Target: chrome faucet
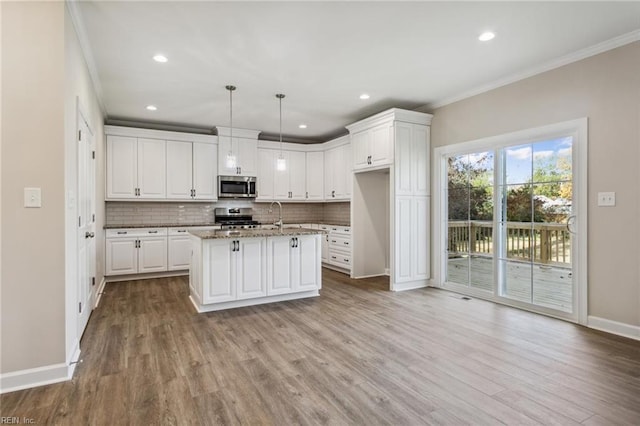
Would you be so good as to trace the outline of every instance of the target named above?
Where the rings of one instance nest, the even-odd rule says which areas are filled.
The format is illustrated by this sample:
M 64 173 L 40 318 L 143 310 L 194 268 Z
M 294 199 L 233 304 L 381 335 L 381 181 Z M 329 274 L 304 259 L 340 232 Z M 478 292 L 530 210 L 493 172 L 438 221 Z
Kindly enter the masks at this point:
M 282 230 L 283 226 L 282 213 L 282 206 L 280 202 L 278 201 L 273 201 L 270 205 L 269 210 L 269 214 L 273 213 L 273 204 L 277 204 L 279 207 L 279 216 L 278 221 L 277 221 L 273 224 L 278 227 Z

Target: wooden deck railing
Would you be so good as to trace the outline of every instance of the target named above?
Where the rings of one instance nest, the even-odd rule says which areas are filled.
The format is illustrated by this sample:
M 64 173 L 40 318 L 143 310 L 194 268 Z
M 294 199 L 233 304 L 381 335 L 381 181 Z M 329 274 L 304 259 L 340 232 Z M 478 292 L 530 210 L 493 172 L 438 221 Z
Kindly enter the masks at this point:
M 571 258 L 570 235 L 565 224 L 557 223 L 506 222 L 506 248 L 507 258 L 523 260 L 532 260 L 537 263 L 552 264 L 571 264 Z M 450 255 L 471 254 L 493 254 L 493 223 L 489 221 L 449 221 L 448 248 Z

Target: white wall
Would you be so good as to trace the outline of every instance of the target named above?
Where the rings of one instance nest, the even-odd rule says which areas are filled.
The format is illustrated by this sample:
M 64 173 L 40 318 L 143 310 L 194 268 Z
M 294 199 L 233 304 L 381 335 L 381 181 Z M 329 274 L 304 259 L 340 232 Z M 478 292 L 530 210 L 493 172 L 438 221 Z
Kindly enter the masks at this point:
M 638 165 L 640 158 L 640 42 L 636 42 L 494 90 L 436 109 L 432 124 L 432 146 L 437 147 L 584 117 L 589 119 L 588 200 L 588 275 L 588 295 L 589 315 L 637 327 L 640 323 L 640 173 Z M 600 191 L 616 191 L 618 204 L 613 208 L 597 207 L 596 194 Z
M 2 2 L 2 117 L 2 192 L 2 253 L 1 348 L 0 373 L 4 373 L 65 362 L 65 267 L 64 246 L 65 242 L 64 121 L 64 3 Z M 42 209 L 23 208 L 23 187 L 40 187 L 42 191 Z
M 2 203 L 0 219 L 1 233 L 1 325 L 0 372 L 3 376 L 3 387 L 7 377 L 11 376 L 11 383 L 20 382 L 16 374 L 39 367 L 52 367 L 48 379 L 65 378 L 66 367 L 79 338 L 76 327 L 78 294 L 76 256 L 77 202 L 69 203 L 69 197 L 77 193 L 76 162 L 76 98 L 83 105 L 95 135 L 97 157 L 97 234 L 101 237 L 104 220 L 104 150 L 102 116 L 81 51 L 64 2 L 1 2 L 2 74 L 1 122 L 2 151 L 0 174 Z M 28 209 L 23 207 L 23 187 L 42 187 L 42 209 Z M 101 238 L 98 242 L 98 283 L 104 272 Z

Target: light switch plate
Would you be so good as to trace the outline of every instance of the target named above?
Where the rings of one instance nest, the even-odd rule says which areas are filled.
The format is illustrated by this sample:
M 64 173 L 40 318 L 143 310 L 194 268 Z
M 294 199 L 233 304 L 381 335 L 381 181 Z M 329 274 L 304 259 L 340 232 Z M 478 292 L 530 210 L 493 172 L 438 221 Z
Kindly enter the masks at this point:
M 616 205 L 615 196 L 615 192 L 599 192 L 598 195 L 598 206 L 612 207 Z
M 24 188 L 24 207 L 29 208 L 41 208 L 41 188 Z

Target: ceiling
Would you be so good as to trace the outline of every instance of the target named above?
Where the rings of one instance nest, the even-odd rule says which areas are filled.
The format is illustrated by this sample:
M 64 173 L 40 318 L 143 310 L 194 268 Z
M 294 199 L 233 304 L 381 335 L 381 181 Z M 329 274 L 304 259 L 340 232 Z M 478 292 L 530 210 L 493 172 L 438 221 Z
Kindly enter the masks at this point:
M 229 92 L 224 89 L 227 84 L 238 86 L 233 95 L 233 127 L 263 130 L 262 139 L 277 137 L 279 130 L 277 93 L 284 93 L 282 126 L 285 140 L 303 142 L 324 141 L 346 132 L 343 126 L 390 107 L 429 110 L 430 105 L 440 104 L 493 83 L 640 28 L 640 2 L 550 2 L 546 3 L 508 2 L 129 2 L 84 1 L 75 3 L 82 38 L 88 43 L 90 68 L 94 68 L 108 122 L 117 123 L 125 121 L 175 125 L 201 129 L 229 125 Z M 479 42 L 478 35 L 488 29 L 496 33 L 494 41 Z M 169 60 L 162 65 L 151 58 L 159 52 Z M 146 111 L 146 105 L 157 105 L 157 111 Z M 371 95 L 369 100 L 358 99 L 363 92 Z M 308 124 L 306 130 L 298 127 L 302 123 Z

